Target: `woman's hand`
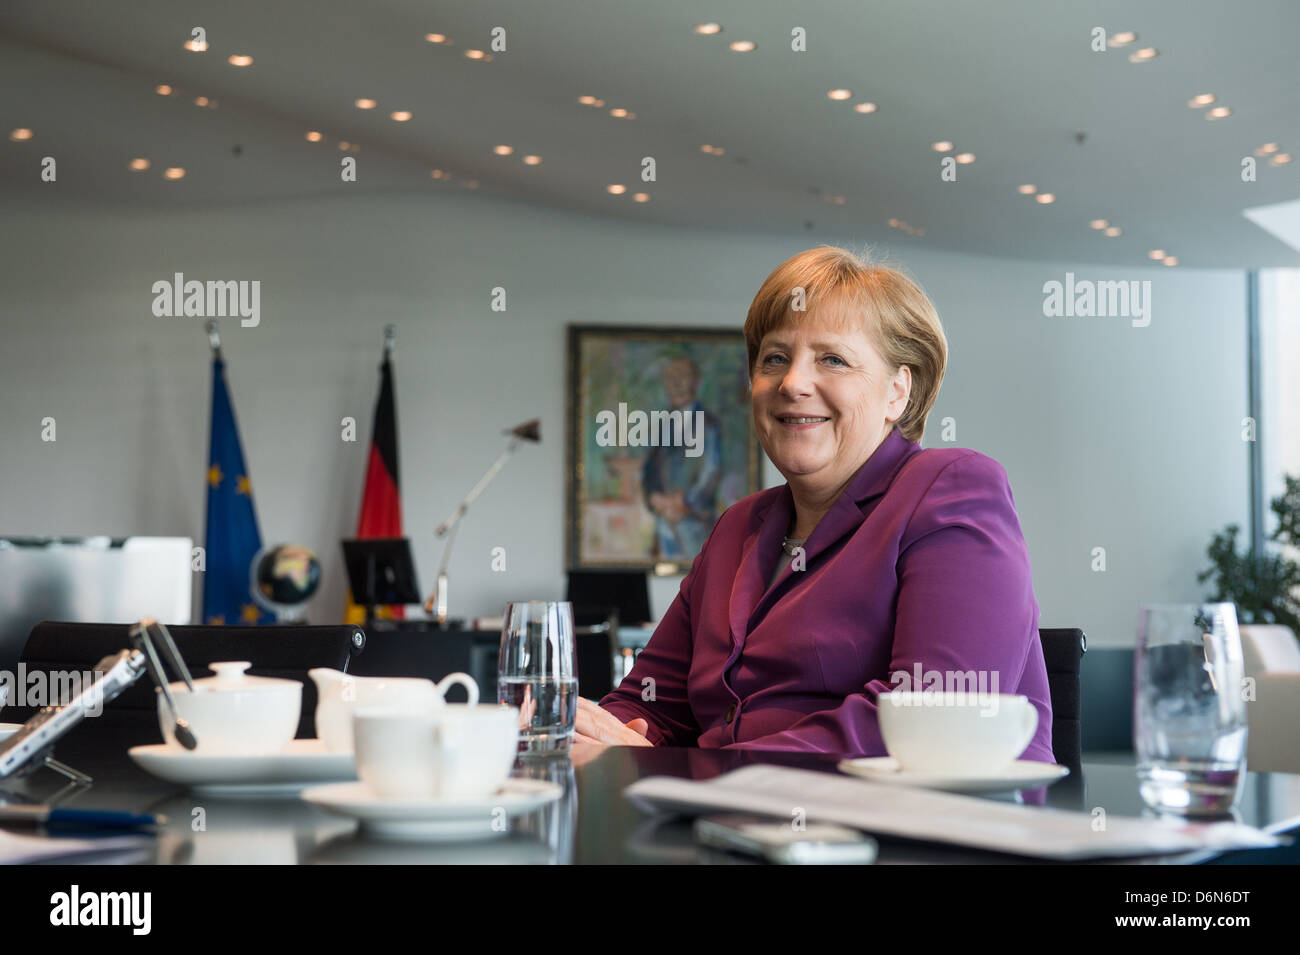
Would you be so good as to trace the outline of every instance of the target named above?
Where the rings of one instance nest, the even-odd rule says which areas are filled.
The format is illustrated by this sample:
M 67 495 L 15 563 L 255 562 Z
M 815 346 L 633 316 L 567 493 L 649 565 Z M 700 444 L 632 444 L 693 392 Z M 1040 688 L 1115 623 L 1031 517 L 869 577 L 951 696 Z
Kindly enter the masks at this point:
M 614 714 L 603 709 L 593 701 L 579 697 L 575 726 L 575 742 L 590 742 L 606 744 L 642 746 L 654 746 L 644 735 L 649 725 L 645 719 L 637 718 L 624 725 Z

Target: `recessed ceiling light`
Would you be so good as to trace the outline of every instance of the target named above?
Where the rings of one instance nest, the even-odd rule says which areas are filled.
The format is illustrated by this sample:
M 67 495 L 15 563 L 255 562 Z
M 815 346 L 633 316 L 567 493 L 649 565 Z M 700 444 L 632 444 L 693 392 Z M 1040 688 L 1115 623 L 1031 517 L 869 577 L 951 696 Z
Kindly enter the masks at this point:
M 592 106 L 596 102 L 596 97 L 589 95 L 583 95 L 578 98 L 578 102 L 583 105 Z
M 1280 153 L 1270 158 L 1270 164 L 1275 166 L 1287 164 L 1293 161 L 1293 157 L 1288 153 Z
M 715 35 L 721 32 L 723 28 L 719 23 L 703 23 L 694 25 L 692 29 L 696 33 L 702 35 Z
M 1192 98 L 1188 103 L 1189 107 L 1194 108 L 1200 108 L 1211 104 L 1216 101 L 1216 96 L 1213 94 L 1200 94 Z
M 896 218 L 890 218 L 887 223 L 892 227 L 898 227 L 900 221 Z
M 974 162 L 976 158 L 974 153 L 962 153 L 955 156 L 957 163 L 962 164 L 970 164 Z
M 1101 230 L 1107 228 L 1109 224 L 1108 220 L 1104 219 L 1095 219 L 1090 221 L 1089 226 L 1095 230 Z
M 338 149 L 342 151 L 347 151 L 350 147 L 350 143 L 347 141 L 340 141 L 338 144 Z
M 932 149 L 941 152 L 947 152 L 953 149 L 953 143 L 949 141 L 940 141 L 932 143 Z
M 860 113 L 866 114 L 875 112 L 878 108 L 877 104 L 870 102 L 861 102 L 854 105 L 854 110 Z
M 1137 34 L 1130 31 L 1126 31 L 1117 33 L 1108 38 L 1108 45 L 1112 46 L 1121 47 L 1133 42 L 1137 39 Z
M 205 107 L 209 105 L 209 101 L 208 97 L 204 96 L 197 96 L 194 101 L 195 105 L 202 107 Z
M 1032 195 L 1037 191 L 1036 186 L 1031 184 L 1022 184 L 1017 187 L 1018 192 L 1023 195 Z
M 308 142 L 320 142 L 323 137 L 321 132 L 317 131 L 309 131 L 305 137 Z
M 141 157 L 142 158 L 134 158 L 128 163 L 128 168 L 133 171 L 143 171 L 150 168 L 151 164 L 149 159 Z
M 1163 264 L 1167 266 L 1178 266 L 1178 259 L 1173 256 L 1168 256 L 1163 260 Z
M 10 140 L 15 141 L 26 141 L 33 138 L 33 133 L 31 129 L 25 128 L 16 128 L 9 133 Z
M 439 33 L 429 33 L 425 35 L 425 41 L 436 44 L 442 44 L 447 42 L 447 36 Z
M 626 192 L 626 186 L 619 184 L 611 184 L 606 187 L 608 193 L 615 195 L 620 195 Z
M 394 111 L 390 114 L 392 120 L 398 122 L 407 122 L 412 118 L 412 114 L 410 111 L 402 110 Z
M 1108 237 L 1116 237 L 1122 234 L 1122 230 L 1116 226 L 1110 226 L 1104 230 L 1104 235 Z
M 1280 147 L 1277 143 L 1271 142 L 1272 143 L 1267 143 L 1256 149 L 1254 152 L 1256 156 L 1265 156 L 1277 152 Z
M 494 147 L 493 150 L 494 154 L 501 156 L 510 156 L 514 151 L 512 146 L 502 144 Z
M 368 98 L 360 98 L 355 101 L 356 108 L 366 110 L 374 109 L 377 105 L 376 100 Z
M 635 202 L 642 203 L 648 202 L 650 198 L 649 193 L 639 192 L 634 194 L 632 198 Z
M 239 54 L 233 54 L 228 58 L 228 62 L 233 66 L 240 67 L 246 67 L 251 65 L 254 61 L 252 56 Z
M 542 163 L 542 157 L 530 154 L 522 157 L 523 164 L 534 166 L 538 165 Z
M 1035 196 L 1036 201 L 1041 204 L 1049 204 L 1054 202 L 1055 198 L 1054 194 L 1048 193 L 1042 193 Z
M 1208 120 L 1215 120 L 1220 118 L 1224 118 L 1231 115 L 1232 111 L 1230 107 L 1224 106 L 1217 106 L 1210 110 L 1205 115 Z
M 168 167 L 164 173 L 164 178 L 171 180 L 178 180 L 184 177 L 186 173 L 185 169 L 181 167 Z
M 474 49 L 467 49 L 464 54 L 468 58 L 475 60 L 482 60 L 485 58 L 485 54 L 482 50 Z
M 1156 249 L 1149 252 L 1149 258 L 1153 260 L 1160 260 L 1166 258 L 1166 253 L 1164 250 Z
M 207 42 L 193 39 L 187 41 L 183 44 L 184 48 L 193 52 L 202 52 L 207 50 L 209 46 Z
M 619 118 L 625 118 L 628 111 L 624 108 L 612 108 L 609 112 L 612 117 Z
M 1150 47 L 1137 50 L 1129 56 L 1130 62 L 1138 63 L 1150 61 L 1160 54 L 1157 49 Z
M 749 52 L 756 49 L 756 42 L 747 40 L 733 41 L 729 46 L 732 51 L 737 52 Z
M 438 179 L 443 179 L 446 174 L 442 170 L 438 169 L 433 169 L 430 174 L 431 178 Z
M 838 88 L 836 89 L 829 90 L 827 94 L 830 99 L 838 101 L 850 99 L 853 96 L 851 90 L 843 88 Z
M 173 91 L 172 86 L 165 84 L 161 84 L 155 87 L 155 92 L 160 95 L 171 95 Z

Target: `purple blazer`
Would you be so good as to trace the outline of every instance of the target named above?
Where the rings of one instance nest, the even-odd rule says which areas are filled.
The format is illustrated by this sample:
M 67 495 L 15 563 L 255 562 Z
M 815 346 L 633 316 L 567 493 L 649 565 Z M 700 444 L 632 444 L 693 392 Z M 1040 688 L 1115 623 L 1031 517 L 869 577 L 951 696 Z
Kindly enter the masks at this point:
M 984 672 L 989 692 L 996 674 L 997 692 L 1027 695 L 1039 713 L 1038 729 L 1022 758 L 1055 763 L 1051 747 L 1052 716 L 1029 559 L 1005 470 L 995 460 L 968 449 L 922 449 L 894 429 L 871 455 L 805 542 L 805 570 L 786 569 L 769 588 L 793 514 L 789 485 L 763 490 L 736 503 L 719 518 L 670 607 L 629 675 L 599 704 L 624 722 L 645 717 L 653 744 L 802 751 L 871 756 L 886 755 L 877 720 L 878 695 L 901 688 L 894 674 Z

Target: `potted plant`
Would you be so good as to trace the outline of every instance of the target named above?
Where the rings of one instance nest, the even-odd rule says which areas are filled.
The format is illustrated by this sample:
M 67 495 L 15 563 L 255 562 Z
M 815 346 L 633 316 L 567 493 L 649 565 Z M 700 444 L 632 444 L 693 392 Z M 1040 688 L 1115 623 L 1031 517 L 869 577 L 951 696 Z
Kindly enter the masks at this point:
M 1287 554 L 1300 548 L 1300 478 L 1287 475 L 1284 493 L 1271 501 L 1270 506 L 1279 524 L 1269 539 L 1284 545 L 1256 556 L 1247 548 L 1238 554 L 1237 538 L 1240 528 L 1234 524 L 1215 534 L 1206 550 L 1213 566 L 1198 574 L 1198 582 L 1213 581 L 1215 591 L 1210 600 L 1236 603 L 1239 622 L 1247 624 L 1280 624 L 1288 626 L 1294 634 L 1300 635 L 1300 565 Z

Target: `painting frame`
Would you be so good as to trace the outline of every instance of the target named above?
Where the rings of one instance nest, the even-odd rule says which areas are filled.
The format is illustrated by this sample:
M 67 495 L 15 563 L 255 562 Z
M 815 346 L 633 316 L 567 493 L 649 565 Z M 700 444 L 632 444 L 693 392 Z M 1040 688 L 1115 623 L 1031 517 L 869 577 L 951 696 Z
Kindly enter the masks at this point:
M 744 334 L 735 328 L 573 324 L 567 326 L 566 456 L 568 474 L 565 498 L 565 560 L 568 570 L 646 570 L 661 576 L 684 575 L 691 567 L 696 552 L 684 555 L 697 541 L 701 544 L 718 516 L 733 502 L 761 489 L 762 452 L 753 423 L 749 392 L 749 367 Z M 698 429 L 696 453 L 706 446 L 713 464 L 694 466 L 718 468 L 712 518 L 706 521 L 698 494 L 695 508 L 685 518 L 671 510 L 673 501 L 660 497 L 654 506 L 668 509 L 658 514 L 650 509 L 655 492 L 645 492 L 646 483 L 656 483 L 657 465 L 678 469 L 690 467 L 688 450 L 680 452 L 681 462 L 666 460 L 676 452 L 646 445 L 642 456 L 629 455 L 626 443 L 611 445 L 623 453 L 606 453 L 598 437 L 612 433 L 613 404 L 618 404 L 620 429 L 631 418 L 632 426 L 618 432 L 636 436 L 635 412 L 639 410 L 655 417 L 662 430 L 683 425 L 663 425 L 672 404 L 670 385 L 681 400 L 688 394 L 694 401 L 695 422 L 709 422 Z M 609 528 L 609 508 L 621 515 L 625 533 L 614 548 L 595 543 L 601 529 Z M 611 498 L 591 494 L 594 482 L 617 483 L 622 495 Z M 617 356 L 636 367 L 629 376 L 618 363 L 593 361 L 594 356 Z M 661 381 L 659 404 L 649 398 L 656 374 Z M 629 398 L 634 410 L 625 413 L 628 402 L 610 402 L 610 395 Z M 690 431 L 668 431 L 682 445 Z M 678 506 L 685 499 L 674 489 Z

